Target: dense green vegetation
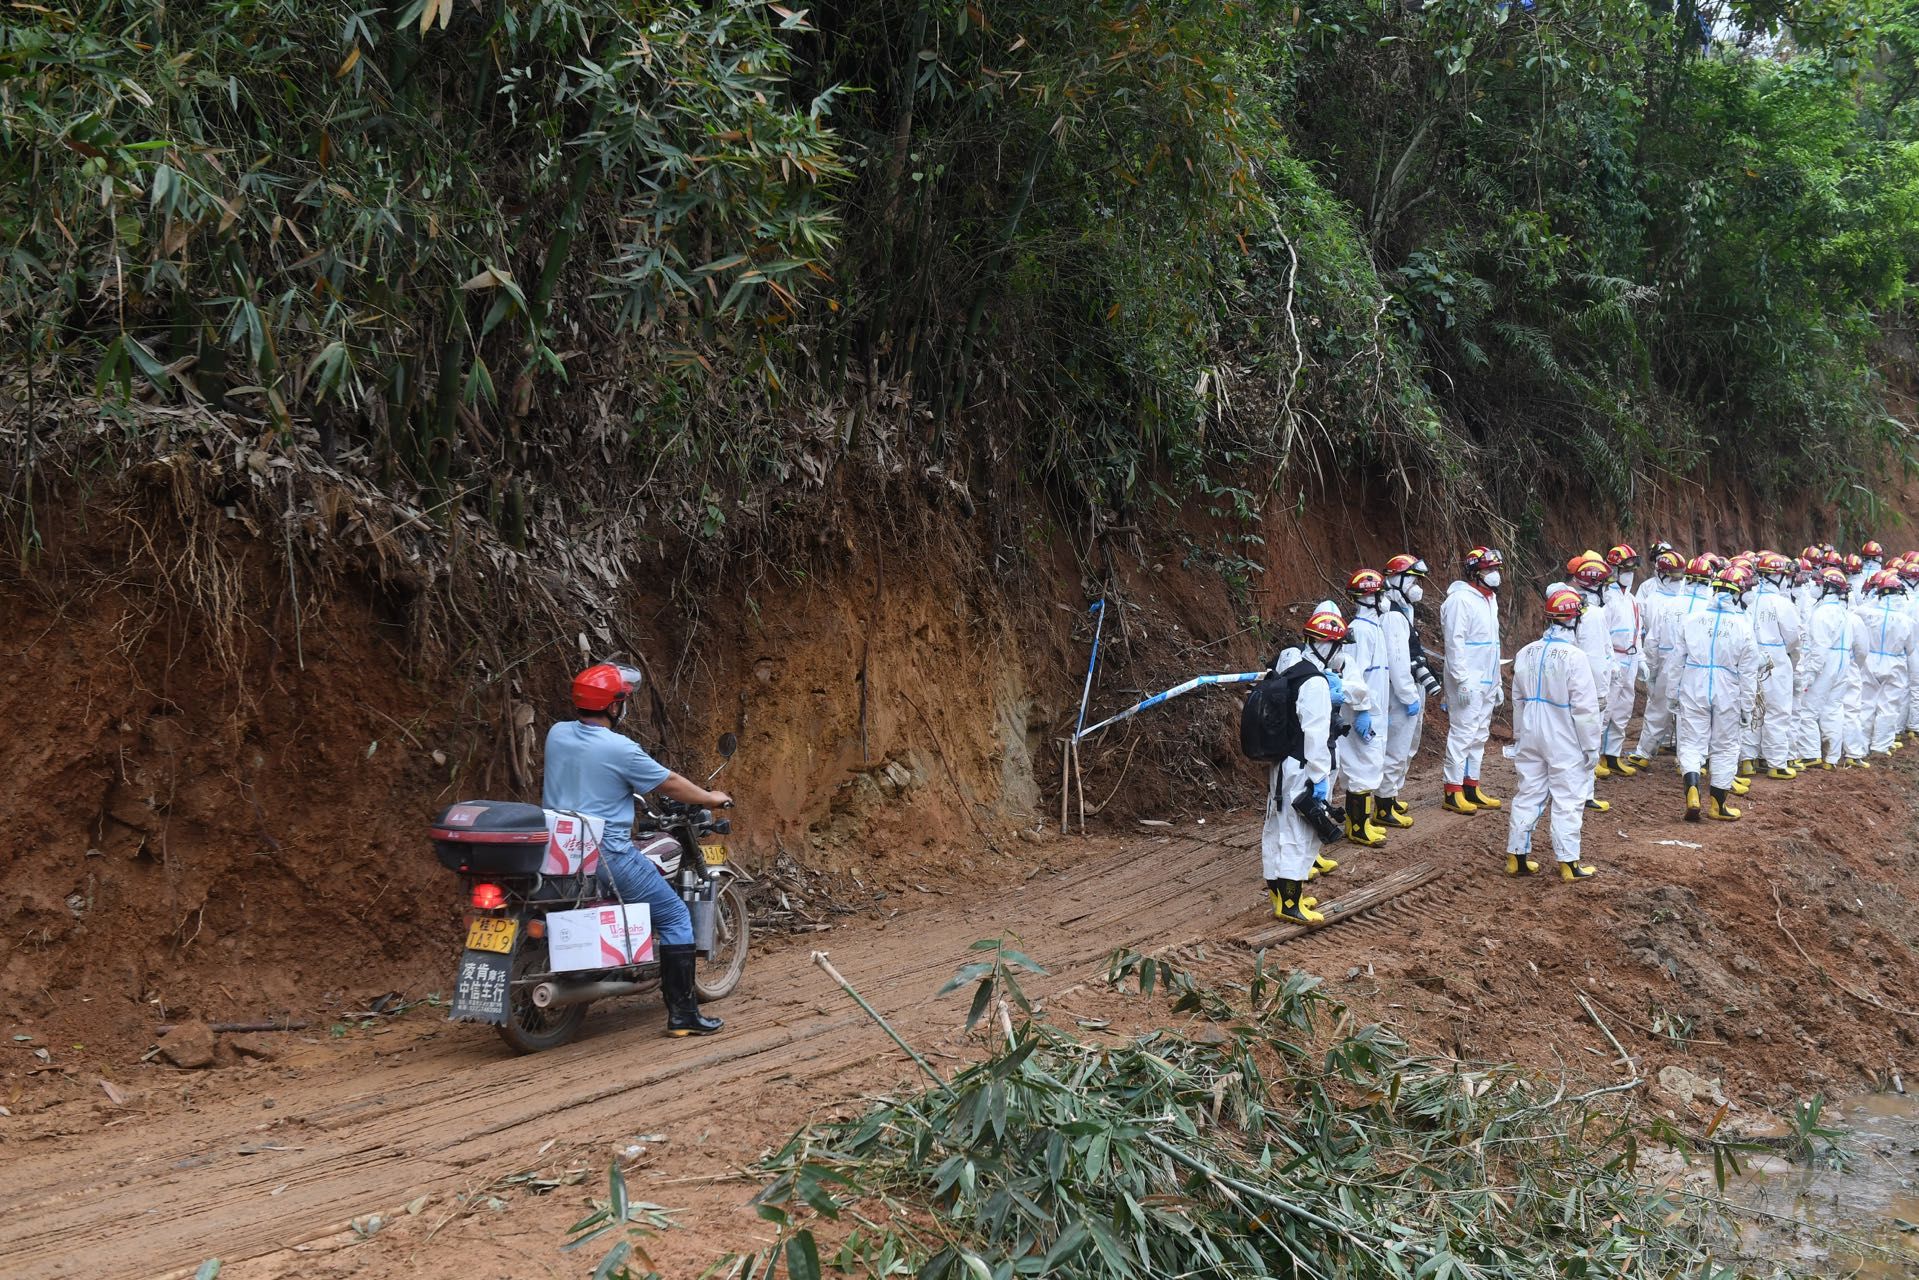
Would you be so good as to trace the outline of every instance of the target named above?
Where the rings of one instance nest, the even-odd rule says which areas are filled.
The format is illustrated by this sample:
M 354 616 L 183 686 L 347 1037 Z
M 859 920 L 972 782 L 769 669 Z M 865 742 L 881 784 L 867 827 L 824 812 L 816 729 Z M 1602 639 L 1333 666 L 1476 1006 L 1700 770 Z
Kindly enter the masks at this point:
M 853 456 L 970 501 L 1041 485 L 1061 517 L 1098 526 L 1168 494 L 1253 511 L 1266 487 L 1401 474 L 1524 523 L 1546 475 L 1625 506 L 1648 471 L 1700 469 L 1844 500 L 1867 462 L 1907 447 L 1871 367 L 1882 325 L 1903 315 L 1919 249 L 1919 22 L 1909 4 L 1553 2 L 880 0 L 587 3 L 583 0 L 227 0 L 191 5 L 53 1 L 0 16 L 0 325 L 20 394 L 224 401 L 282 426 L 310 418 L 329 442 L 365 443 L 396 479 L 488 508 L 511 535 L 563 476 L 573 504 L 644 480 L 648 518 L 708 536 Z M 989 509 L 1009 542 L 1021 503 Z

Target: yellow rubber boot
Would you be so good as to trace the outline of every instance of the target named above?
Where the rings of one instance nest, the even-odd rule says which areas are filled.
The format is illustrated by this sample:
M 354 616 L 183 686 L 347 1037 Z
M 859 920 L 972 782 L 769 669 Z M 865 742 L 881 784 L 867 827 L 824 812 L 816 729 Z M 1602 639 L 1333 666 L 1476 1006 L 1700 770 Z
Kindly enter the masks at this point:
M 1636 754 L 1624 757 L 1625 762 L 1633 766 L 1636 771 L 1649 769 L 1652 763 L 1650 758 L 1642 754 Z
M 1301 882 L 1297 881 L 1280 880 L 1273 883 L 1278 886 L 1269 890 L 1272 899 L 1276 918 L 1310 926 L 1316 926 L 1324 923 L 1325 917 L 1314 908 L 1315 900 L 1304 897 Z
M 1610 801 L 1599 799 L 1595 797 L 1586 801 L 1585 806 L 1586 810 L 1600 813 L 1609 812 L 1611 807 Z
M 1382 819 L 1379 803 L 1374 793 L 1363 793 L 1365 823 L 1369 834 L 1374 837 L 1376 843 L 1383 843 L 1386 838 L 1386 827 Z
M 1506 874 L 1510 876 L 1530 876 L 1538 873 L 1540 869 L 1539 863 L 1528 855 L 1509 852 L 1506 861 Z
M 1755 761 L 1748 759 L 1740 759 L 1738 766 L 1736 776 L 1743 779 L 1748 779 L 1756 775 Z
M 1702 790 L 1700 776 L 1696 773 L 1687 773 L 1685 777 L 1686 810 L 1684 816 L 1687 821 L 1698 822 L 1702 817 Z
M 1346 838 L 1348 842 L 1364 847 L 1376 847 L 1384 842 L 1383 834 L 1371 825 L 1368 819 L 1370 797 L 1368 793 L 1348 792 L 1346 803 Z
M 1471 814 L 1477 812 L 1479 807 L 1466 795 L 1462 787 L 1448 786 L 1441 807 L 1448 811 L 1460 814 Z
M 1743 777 L 1735 776 L 1730 787 L 1731 794 L 1741 796 L 1749 794 L 1751 783 Z
M 1783 780 L 1788 780 L 1798 777 L 1798 770 L 1789 764 L 1784 766 L 1776 766 L 1768 768 L 1765 775 L 1768 779 Z
M 1480 788 L 1477 779 L 1466 779 L 1462 786 L 1462 792 L 1472 804 L 1478 808 L 1496 810 L 1502 807 L 1503 802 L 1498 798 L 1486 795 Z
M 1606 779 L 1615 776 L 1615 771 L 1612 766 L 1612 757 L 1602 756 L 1600 761 L 1595 767 L 1593 771 L 1595 779 Z
M 1308 878 L 1312 879 L 1337 869 L 1340 863 L 1320 852 L 1316 857 Z
M 1741 810 L 1731 807 L 1727 802 L 1729 797 L 1727 789 L 1711 788 L 1705 815 L 1712 819 L 1722 821 L 1738 821 L 1742 815 Z
M 1625 760 L 1617 756 L 1602 757 L 1602 764 L 1608 764 L 1612 772 L 1620 776 L 1628 777 L 1636 775 L 1638 770 Z
M 1383 828 L 1398 829 L 1410 829 L 1413 825 L 1413 820 L 1396 798 L 1379 798 L 1374 805 L 1375 824 Z
M 1590 878 L 1596 875 L 1596 869 L 1589 865 L 1577 862 L 1562 862 L 1558 863 L 1561 879 L 1568 881 L 1577 881 Z

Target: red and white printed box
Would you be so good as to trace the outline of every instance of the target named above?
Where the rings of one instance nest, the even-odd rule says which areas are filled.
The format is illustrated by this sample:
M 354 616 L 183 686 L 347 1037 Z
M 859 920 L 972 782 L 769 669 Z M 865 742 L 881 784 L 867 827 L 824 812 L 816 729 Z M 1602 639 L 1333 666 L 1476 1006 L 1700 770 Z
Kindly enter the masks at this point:
M 649 962 L 655 959 L 649 907 L 643 903 L 615 904 L 548 914 L 546 924 L 550 962 L 555 971 L 595 970 Z
M 541 870 L 542 875 L 570 875 L 593 876 L 598 870 L 605 819 L 566 812 L 545 810 L 548 839 Z

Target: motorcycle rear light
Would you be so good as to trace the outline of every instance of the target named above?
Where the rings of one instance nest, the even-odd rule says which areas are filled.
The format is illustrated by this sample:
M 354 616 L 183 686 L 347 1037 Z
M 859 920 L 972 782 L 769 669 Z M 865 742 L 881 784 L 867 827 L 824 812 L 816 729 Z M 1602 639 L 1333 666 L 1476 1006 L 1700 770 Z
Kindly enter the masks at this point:
M 474 885 L 471 895 L 471 901 L 473 908 L 481 910 L 494 910 L 504 907 L 506 900 L 502 887 L 496 884 L 483 882 Z
M 544 938 L 546 934 L 545 921 L 536 919 L 527 921 L 525 931 L 527 936 L 531 938 Z

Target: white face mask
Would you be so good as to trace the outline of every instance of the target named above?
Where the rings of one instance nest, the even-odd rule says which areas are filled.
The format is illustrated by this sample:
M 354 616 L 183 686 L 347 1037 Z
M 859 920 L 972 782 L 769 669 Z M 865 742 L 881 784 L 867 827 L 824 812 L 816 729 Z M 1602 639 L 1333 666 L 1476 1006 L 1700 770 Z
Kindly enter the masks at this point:
M 1630 592 L 1633 587 L 1636 575 L 1630 571 L 1621 571 L 1618 576 L 1619 584 L 1623 590 Z
M 1423 598 L 1423 589 L 1417 581 L 1406 581 L 1400 588 L 1400 594 L 1408 605 L 1417 605 Z
M 1482 577 L 1482 581 L 1487 587 L 1495 589 L 1501 585 L 1502 577 L 1500 571 L 1496 570 L 1487 571 Z

